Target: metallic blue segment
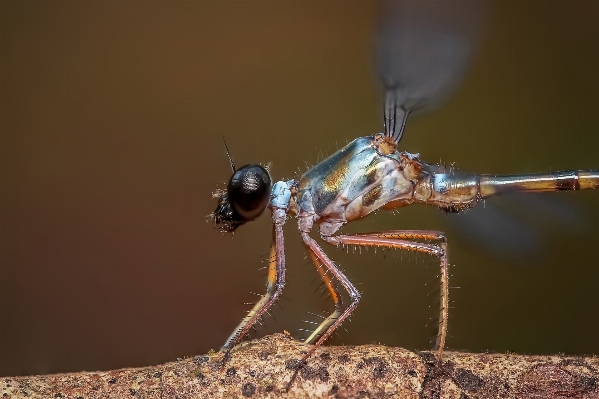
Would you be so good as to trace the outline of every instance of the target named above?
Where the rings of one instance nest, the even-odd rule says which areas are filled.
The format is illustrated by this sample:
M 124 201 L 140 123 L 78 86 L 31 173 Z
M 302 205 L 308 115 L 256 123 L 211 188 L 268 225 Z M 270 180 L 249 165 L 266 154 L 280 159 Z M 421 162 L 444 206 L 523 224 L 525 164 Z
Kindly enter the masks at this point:
M 271 198 L 270 207 L 274 207 L 282 209 L 288 209 L 291 197 L 291 193 L 290 188 L 295 181 L 291 180 L 287 182 L 281 181 L 276 182 L 272 190 Z
M 338 202 L 339 206 L 346 205 L 362 194 L 374 183 L 369 176 L 365 175 L 364 171 L 376 164 L 383 156 L 379 154 L 373 144 L 373 136 L 367 136 L 356 139 L 321 162 L 306 172 L 299 181 L 298 202 L 300 209 L 308 212 L 312 211 L 321 216 L 326 207 L 333 203 L 340 196 L 344 197 Z M 305 194 L 310 193 L 313 207 L 308 203 L 310 196 Z
M 446 174 L 436 174 L 433 179 L 434 179 L 433 187 L 435 191 L 441 193 L 441 194 L 445 194 L 449 192 L 450 188 L 449 182 L 447 180 L 448 175 Z

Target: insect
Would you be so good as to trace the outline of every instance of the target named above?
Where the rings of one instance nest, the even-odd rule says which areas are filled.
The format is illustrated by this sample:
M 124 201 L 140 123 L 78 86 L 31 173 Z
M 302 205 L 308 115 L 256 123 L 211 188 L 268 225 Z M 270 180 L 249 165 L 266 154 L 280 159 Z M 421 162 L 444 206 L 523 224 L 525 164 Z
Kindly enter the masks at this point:
M 336 246 L 356 246 L 390 248 L 426 253 L 438 258 L 440 266 L 440 298 L 439 323 L 435 346 L 441 358 L 447 335 L 449 274 L 448 268 L 447 239 L 443 232 L 426 230 L 398 230 L 351 235 L 339 234 L 339 229 L 348 222 L 362 218 L 379 209 L 389 210 L 413 204 L 432 205 L 448 212 L 459 212 L 474 206 L 483 199 L 503 193 L 521 191 L 554 191 L 599 188 L 599 170 L 572 171 L 527 175 L 499 176 L 455 173 L 422 161 L 419 156 L 398 149 L 408 118 L 412 113 L 433 107 L 449 96 L 466 70 L 481 19 L 474 16 L 481 10 L 474 10 L 483 2 L 468 2 L 462 5 L 445 1 L 416 2 L 407 0 L 387 3 L 382 15 L 376 50 L 378 71 L 384 88 L 384 132 L 358 138 L 308 170 L 300 178 L 273 182 L 268 169 L 258 165 L 247 165 L 237 169 L 229 156 L 233 174 L 226 189 L 214 191 L 219 204 L 211 216 L 223 231 L 232 233 L 240 226 L 259 217 L 266 208 L 270 208 L 273 225 L 273 237 L 266 292 L 224 343 L 223 350 L 230 351 L 279 298 L 285 285 L 285 257 L 283 227 L 290 215 L 296 218 L 299 234 L 310 258 L 335 303 L 334 311 L 321 322 L 305 341 L 314 345 L 301 359 L 302 365 L 314 352 L 354 311 L 360 302 L 361 294 L 310 234 L 317 228 L 323 241 Z M 349 303 L 341 299 L 340 286 L 348 293 Z

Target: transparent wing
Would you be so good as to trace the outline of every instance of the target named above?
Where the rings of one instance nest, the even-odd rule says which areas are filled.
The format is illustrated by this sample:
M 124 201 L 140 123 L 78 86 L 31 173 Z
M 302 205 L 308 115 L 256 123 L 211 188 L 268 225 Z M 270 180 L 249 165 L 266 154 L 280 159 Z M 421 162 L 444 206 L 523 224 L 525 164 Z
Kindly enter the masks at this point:
M 384 119 L 386 135 L 394 137 L 397 143 L 400 139 L 408 116 L 414 111 L 432 108 L 447 98 L 458 85 L 467 68 L 473 50 L 485 21 L 487 2 L 483 0 L 387 0 L 381 2 L 379 29 L 375 48 L 376 65 L 384 90 Z
M 482 204 L 463 213 L 447 215 L 447 220 L 454 233 L 470 244 L 472 248 L 488 253 L 494 257 L 511 260 L 535 256 L 546 247 L 549 240 L 548 235 L 558 232 L 572 236 L 582 235 L 591 227 L 585 218 L 585 210 L 577 206 L 575 202 L 559 193 L 543 193 L 542 195 L 520 194 L 512 194 L 487 200 Z

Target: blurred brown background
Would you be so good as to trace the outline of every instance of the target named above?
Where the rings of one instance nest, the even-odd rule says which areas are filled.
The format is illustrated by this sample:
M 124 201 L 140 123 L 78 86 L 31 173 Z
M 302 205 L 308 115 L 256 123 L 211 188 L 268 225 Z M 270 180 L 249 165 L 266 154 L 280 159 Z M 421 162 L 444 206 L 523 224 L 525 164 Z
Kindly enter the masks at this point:
M 381 131 L 381 100 L 371 62 L 375 6 L 366 2 L 280 2 L 4 2 L 0 3 L 1 96 L 0 343 L 0 375 L 36 374 L 151 365 L 219 348 L 247 308 L 240 303 L 256 300 L 251 293 L 264 291 L 264 271 L 258 271 L 270 245 L 269 215 L 240 229 L 233 238 L 219 234 L 204 217 L 216 207 L 210 192 L 229 178 L 230 170 L 222 143 L 223 134 L 237 165 L 273 161 L 273 178 L 291 178 L 353 138 Z M 404 150 L 417 153 L 430 162 L 455 162 L 458 169 L 484 173 L 523 173 L 599 167 L 599 74 L 599 5 L 593 1 L 500 1 L 495 6 L 470 72 L 451 102 L 432 114 L 411 120 L 401 145 Z M 597 353 L 599 263 L 596 254 L 599 237 L 599 191 L 540 195 L 538 204 L 494 201 L 530 230 L 536 248 L 490 251 L 476 241 L 484 235 L 467 233 L 443 213 L 431 207 L 407 207 L 394 214 L 381 212 L 344 230 L 349 231 L 397 228 L 444 230 L 448 233 L 454 285 L 448 344 L 452 349 L 581 354 Z M 381 343 L 416 349 L 428 348 L 434 329 L 425 326 L 436 302 L 428 296 L 437 269 L 435 259 L 412 254 L 346 254 L 329 246 L 325 248 L 363 292 L 363 302 L 333 344 Z M 302 338 L 308 311 L 325 311 L 333 306 L 317 292 L 316 274 L 306 260 L 292 219 L 286 228 L 289 280 L 281 306 L 258 335 L 285 329 Z M 512 236 L 499 222 L 489 222 L 496 234 Z

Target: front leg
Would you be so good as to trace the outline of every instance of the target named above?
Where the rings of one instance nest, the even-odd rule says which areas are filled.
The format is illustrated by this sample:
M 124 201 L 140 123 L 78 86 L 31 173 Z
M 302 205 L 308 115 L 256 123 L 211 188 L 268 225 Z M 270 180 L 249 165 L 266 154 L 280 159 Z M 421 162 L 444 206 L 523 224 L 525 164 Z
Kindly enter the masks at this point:
M 266 294 L 260 299 L 236 328 L 220 350 L 227 350 L 222 362 L 224 363 L 228 359 L 231 349 L 240 342 L 243 338 L 268 309 L 277 301 L 281 294 L 285 284 L 285 260 L 283 230 L 282 227 L 285 219 L 275 218 L 275 213 L 273 212 L 273 242 L 271 249 Z

